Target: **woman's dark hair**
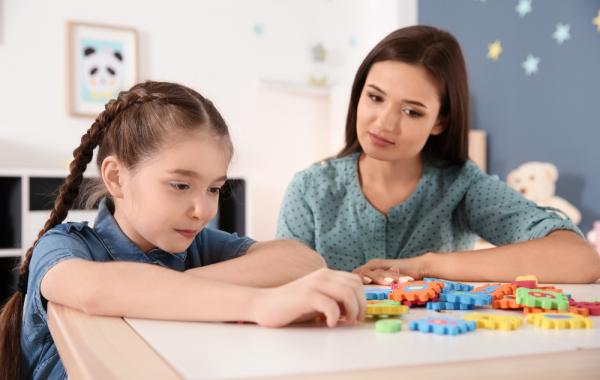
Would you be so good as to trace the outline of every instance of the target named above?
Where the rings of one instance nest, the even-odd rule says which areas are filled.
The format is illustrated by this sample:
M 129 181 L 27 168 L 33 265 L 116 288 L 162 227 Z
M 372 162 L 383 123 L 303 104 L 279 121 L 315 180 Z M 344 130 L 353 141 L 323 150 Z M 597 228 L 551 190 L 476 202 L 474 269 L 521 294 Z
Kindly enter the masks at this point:
M 207 131 L 222 137 L 231 152 L 232 148 L 227 125 L 212 103 L 195 91 L 179 84 L 147 81 L 134 86 L 128 91 L 121 92 L 117 97 L 106 104 L 105 109 L 82 137 L 80 145 L 73 152 L 74 158 L 70 165 L 70 172 L 60 189 L 49 218 L 32 246 L 27 251 L 20 266 L 17 292 L 9 299 L 0 312 L 0 379 L 19 379 L 21 371 L 21 352 L 20 341 L 23 309 L 28 280 L 30 262 L 35 244 L 50 229 L 63 222 L 80 192 L 84 171 L 92 159 L 94 149 L 98 146 L 97 163 L 99 169 L 106 156 L 115 155 L 130 170 L 159 149 L 167 136 L 177 132 L 196 131 Z M 88 203 L 94 203 L 100 197 L 108 194 L 100 180 Z
M 367 76 L 373 64 L 383 61 L 398 61 L 410 64 L 421 65 L 435 78 L 440 89 L 440 109 L 438 117 L 444 121 L 445 129 L 440 135 L 430 136 L 422 151 L 425 159 L 447 164 L 463 164 L 468 158 L 469 106 L 469 94 L 466 67 L 459 43 L 450 33 L 430 26 L 411 26 L 394 31 L 387 36 L 373 48 L 358 68 L 352 87 L 346 122 L 344 147 L 336 157 L 343 157 L 362 150 L 357 137 L 357 107 Z

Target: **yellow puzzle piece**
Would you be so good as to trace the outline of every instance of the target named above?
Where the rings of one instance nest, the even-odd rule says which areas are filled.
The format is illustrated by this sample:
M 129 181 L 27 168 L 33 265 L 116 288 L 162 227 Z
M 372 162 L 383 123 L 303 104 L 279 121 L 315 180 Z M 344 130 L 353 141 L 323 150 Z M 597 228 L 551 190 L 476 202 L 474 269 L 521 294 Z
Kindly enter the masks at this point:
M 527 321 L 535 326 L 547 329 L 580 329 L 585 328 L 592 329 L 593 324 L 591 319 L 574 313 L 533 313 L 527 315 Z
M 379 315 L 398 315 L 406 313 L 409 309 L 407 305 L 403 305 L 399 302 L 394 301 L 390 300 L 375 300 L 367 302 L 366 315 L 370 316 Z
M 509 331 L 514 330 L 519 327 L 522 323 L 522 318 L 518 316 L 499 315 L 495 314 L 479 313 L 470 313 L 462 317 L 463 319 L 476 322 L 478 328 L 482 328 L 500 330 L 505 330 Z

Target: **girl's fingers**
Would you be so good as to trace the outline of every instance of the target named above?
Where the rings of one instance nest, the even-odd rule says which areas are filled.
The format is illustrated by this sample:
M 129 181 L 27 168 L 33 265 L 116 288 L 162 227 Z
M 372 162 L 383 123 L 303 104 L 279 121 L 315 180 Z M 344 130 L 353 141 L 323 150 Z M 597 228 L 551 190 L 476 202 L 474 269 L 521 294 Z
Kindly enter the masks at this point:
M 362 294 L 362 286 L 358 278 L 354 277 L 349 281 L 344 281 L 344 279 L 337 279 L 324 282 L 319 288 L 320 292 L 333 299 L 337 302 L 342 305 L 345 312 L 346 320 L 352 322 L 358 320 L 360 311 L 360 305 L 363 301 L 364 295 L 359 293 L 359 288 Z
M 325 295 L 317 293 L 314 293 L 311 299 L 311 307 L 315 310 L 325 315 L 326 321 L 328 327 L 335 327 L 337 323 L 340 318 L 341 312 L 338 303 L 333 299 Z

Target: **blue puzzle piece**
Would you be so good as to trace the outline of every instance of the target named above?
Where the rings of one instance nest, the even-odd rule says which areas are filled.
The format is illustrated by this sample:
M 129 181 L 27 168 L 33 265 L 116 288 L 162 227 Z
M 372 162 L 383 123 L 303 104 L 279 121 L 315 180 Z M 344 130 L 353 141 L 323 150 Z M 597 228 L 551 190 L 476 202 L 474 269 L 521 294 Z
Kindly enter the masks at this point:
M 456 335 L 476 330 L 476 322 L 472 321 L 466 321 L 462 319 L 443 316 L 436 316 L 434 317 L 429 317 L 418 320 L 411 321 L 409 324 L 409 330 L 444 335 Z
M 477 293 L 461 291 L 451 291 L 449 292 L 445 292 L 440 294 L 440 301 L 448 302 L 453 303 L 459 303 L 472 305 L 479 306 L 485 306 L 490 305 L 492 300 L 492 296 L 488 294 L 484 293 Z
M 423 280 L 426 282 L 432 282 L 432 281 L 445 283 L 444 284 L 443 292 L 456 290 L 457 291 L 471 291 L 475 287 L 472 285 L 457 282 L 449 281 L 441 279 L 433 278 L 424 278 Z
M 445 310 L 470 310 L 474 309 L 474 305 L 470 304 L 457 303 L 445 302 L 428 302 L 426 305 L 427 309 L 436 311 Z
M 391 289 L 378 288 L 368 288 L 364 290 L 364 292 L 366 300 L 383 300 L 388 299 L 388 296 L 391 291 Z
M 490 294 L 490 295 L 503 285 L 499 284 L 495 284 L 493 285 L 488 285 L 476 291 L 475 293 L 481 293 Z

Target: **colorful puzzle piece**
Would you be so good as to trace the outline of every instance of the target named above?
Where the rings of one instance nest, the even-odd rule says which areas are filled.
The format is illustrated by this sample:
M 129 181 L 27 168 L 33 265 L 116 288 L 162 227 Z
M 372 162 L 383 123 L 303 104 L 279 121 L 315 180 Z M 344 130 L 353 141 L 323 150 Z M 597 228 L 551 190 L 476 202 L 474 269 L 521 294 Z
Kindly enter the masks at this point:
M 388 299 L 388 296 L 391 291 L 391 289 L 387 288 L 366 288 L 364 291 L 365 297 L 367 301 L 372 300 L 384 300 Z
M 383 320 L 379 320 L 375 323 L 375 327 L 377 332 L 386 333 L 392 333 L 401 331 L 402 325 L 402 321 L 398 319 L 381 319 Z
M 491 295 L 493 300 L 498 300 L 502 298 L 507 295 L 515 295 L 516 286 L 512 284 L 506 284 L 496 283 L 494 284 L 488 284 L 477 287 L 471 292 L 476 293 L 483 293 Z
M 535 289 L 538 285 L 538 281 L 536 276 L 532 275 L 525 275 L 521 276 L 518 276 L 514 282 L 510 283 L 518 287 L 523 287 L 531 289 Z
M 492 303 L 492 308 L 497 309 L 520 309 L 524 307 L 520 305 L 516 302 L 516 297 L 513 295 L 506 295 L 501 299 L 493 300 Z
M 537 307 L 545 309 L 555 309 L 564 311 L 568 310 L 569 303 L 568 299 L 565 295 L 554 291 L 537 289 L 519 288 L 518 287 L 516 295 L 516 302 L 521 305 L 531 307 Z
M 437 316 L 435 317 L 429 317 L 418 320 L 410 321 L 409 326 L 410 330 L 443 335 L 456 335 L 476 330 L 476 323 L 472 321 L 466 321 L 462 319 L 444 316 Z
M 473 285 L 456 282 L 441 279 L 433 278 L 424 278 L 423 281 L 428 282 L 440 282 L 444 285 L 442 291 L 450 291 L 454 290 L 461 291 L 471 291 L 474 287 Z
M 591 329 L 593 325 L 592 321 L 590 318 L 571 313 L 532 313 L 527 315 L 527 321 L 535 326 L 547 329 L 582 329 L 584 328 Z
M 580 308 L 584 308 L 588 309 L 588 311 L 589 315 L 594 316 L 600 316 L 600 302 L 596 301 L 597 302 L 578 302 L 571 299 L 569 299 L 569 303 L 571 307 L 572 306 Z
M 514 330 L 519 327 L 522 323 L 522 318 L 517 316 L 500 315 L 480 313 L 470 313 L 462 317 L 463 319 L 476 322 L 477 323 L 477 327 L 482 328 L 500 330 L 504 330 L 509 331 Z
M 425 303 L 433 299 L 437 299 L 442 289 L 443 284 L 439 282 L 414 281 L 401 284 L 396 284 L 395 289 L 390 293 L 389 298 L 397 302 L 407 301 L 412 304 L 421 303 Z
M 536 276 L 534 275 L 521 275 L 516 278 L 515 281 L 535 281 L 537 285 L 538 280 Z
M 453 303 L 460 303 L 478 306 L 486 306 L 491 304 L 492 298 L 489 294 L 482 293 L 478 293 L 459 291 L 452 291 L 450 292 L 444 292 L 440 294 L 440 300 L 443 301 Z
M 445 310 L 472 310 L 474 307 L 474 305 L 460 303 L 442 302 L 431 302 L 431 301 L 426 304 L 427 309 L 436 311 Z
M 555 310 L 549 310 L 540 308 L 528 307 L 524 307 L 522 311 L 526 314 L 535 313 L 563 313 L 563 311 Z M 577 314 L 583 316 L 589 316 L 589 309 L 588 309 L 584 307 L 578 307 L 570 305 L 567 311 L 571 313 Z
M 394 315 L 400 315 L 405 313 L 410 309 L 406 306 L 398 302 L 390 300 L 376 300 L 367 302 L 366 315 L 371 316 Z

